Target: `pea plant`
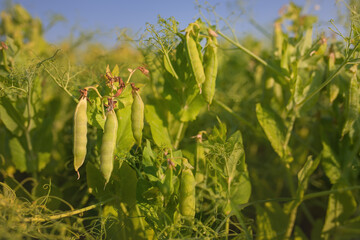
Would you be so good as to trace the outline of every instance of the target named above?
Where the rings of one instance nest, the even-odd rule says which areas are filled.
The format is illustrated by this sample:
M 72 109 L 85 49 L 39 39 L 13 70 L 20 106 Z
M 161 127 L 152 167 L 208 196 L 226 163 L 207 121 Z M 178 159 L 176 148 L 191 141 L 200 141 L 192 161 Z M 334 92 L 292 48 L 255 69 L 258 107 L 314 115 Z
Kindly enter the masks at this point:
M 200 18 L 181 29 L 174 18 L 159 18 L 157 24 L 146 23 L 145 32 L 136 43 L 136 49 L 122 46 L 106 53 L 92 44 L 85 52 L 75 48 L 83 39 L 63 46 L 62 50 L 54 49 L 44 40 L 40 25 L 19 4 L 1 15 L 0 34 L 5 37 L 0 46 L 0 149 L 1 177 L 0 236 L 17 239 L 239 239 L 356 239 L 359 234 L 359 151 L 360 147 L 359 120 L 359 5 L 350 0 L 348 34 L 341 33 L 332 20 L 331 37 L 323 33 L 315 34 L 316 16 L 302 13 L 302 8 L 290 2 L 274 22 L 271 44 L 263 46 L 264 41 L 249 37 L 239 38 L 227 19 L 220 17 L 212 6 L 198 5 Z

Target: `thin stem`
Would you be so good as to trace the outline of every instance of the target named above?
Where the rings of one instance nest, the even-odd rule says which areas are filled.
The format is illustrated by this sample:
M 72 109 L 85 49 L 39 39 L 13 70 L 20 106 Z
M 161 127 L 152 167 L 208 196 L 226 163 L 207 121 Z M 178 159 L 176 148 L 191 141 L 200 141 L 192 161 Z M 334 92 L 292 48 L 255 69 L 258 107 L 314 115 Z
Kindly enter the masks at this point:
M 298 107 L 299 107 L 309 100 L 326 86 L 337 76 L 344 66 L 348 63 L 350 58 L 353 54 L 357 48 L 360 42 L 358 42 L 339 67 L 333 72 L 329 78 L 318 87 L 318 89 L 317 89 L 310 94 L 304 99 L 299 103 L 295 106 Z
M 230 219 L 228 218 L 226 219 L 225 228 L 225 237 L 226 235 L 225 239 L 228 240 L 229 230 L 230 223 Z
M 342 188 L 331 190 L 330 190 L 308 194 L 303 197 L 303 201 L 308 200 L 314 198 L 320 197 L 328 195 L 335 193 L 346 191 L 349 191 L 356 190 L 360 189 L 360 185 L 356 185 L 358 186 L 346 187 L 348 188 Z
M 302 211 L 312 226 L 314 226 L 315 222 L 315 220 L 311 214 L 308 208 L 307 208 L 305 203 L 302 203 L 301 206 Z
M 49 73 L 49 70 L 45 68 L 44 69 L 54 81 L 58 86 L 62 89 L 77 103 L 79 102 L 77 98 L 72 94 L 68 91 L 68 89 L 63 86 L 56 80 L 55 76 L 52 75 L 50 71 Z
M 293 116 L 291 118 L 288 129 L 286 136 L 285 135 L 284 150 L 286 150 L 288 146 L 288 144 L 289 142 L 292 134 L 291 134 L 293 129 L 296 118 L 296 116 L 294 113 Z
M 249 121 L 237 114 L 229 107 L 219 100 L 215 99 L 214 98 L 213 102 L 218 105 L 226 111 L 236 118 L 243 124 L 247 126 L 252 129 L 252 131 L 256 132 L 256 129 Z
M 179 129 L 177 133 L 176 139 L 174 144 L 174 148 L 177 149 L 179 145 L 181 136 L 183 131 L 184 125 L 186 123 L 182 122 L 181 123 L 179 127 Z
M 96 85 L 94 88 L 94 86 L 90 86 L 85 88 L 86 89 L 93 89 L 97 94 L 100 98 L 101 100 L 103 98 L 99 92 Z
M 220 31 L 218 31 L 216 32 L 226 40 L 247 54 L 255 59 L 260 63 L 270 70 L 288 80 L 289 82 L 290 78 L 280 71 L 266 62 L 266 61 L 261 58 L 239 43 L 238 43 L 231 39 Z
M 24 221 L 27 222 L 42 222 L 60 219 L 62 218 L 69 217 L 89 211 L 98 207 L 104 204 L 113 200 L 113 198 L 112 198 L 105 201 L 95 204 L 91 205 L 87 207 L 75 210 L 69 211 L 64 213 L 52 215 L 47 217 L 37 217 L 25 218 Z
M 133 74 L 137 69 L 136 67 L 135 69 L 131 70 L 128 78 L 126 82 L 126 84 L 128 84 Z
M 29 155 L 29 159 L 31 163 L 31 165 L 34 165 L 33 161 L 35 161 L 35 168 L 34 175 L 35 179 L 37 178 L 38 166 L 38 160 L 35 156 L 35 154 L 33 150 L 32 142 L 30 134 L 31 126 L 32 122 L 31 111 L 31 105 L 32 85 L 33 84 L 32 77 L 34 76 L 29 76 L 28 79 L 27 99 L 27 107 L 28 117 L 27 115 L 28 120 L 27 125 L 25 129 L 25 134 L 28 150 Z
M 140 210 L 138 206 L 139 205 L 135 205 L 136 211 L 139 218 L 139 223 L 140 221 L 141 228 L 144 233 L 145 234 L 146 234 L 145 232 L 146 228 L 145 230 L 145 225 L 143 221 L 143 216 L 142 218 Z
M 301 202 L 297 200 L 296 200 L 291 204 L 293 204 L 289 219 L 288 224 L 284 238 L 285 239 L 290 239 L 292 233 L 296 218 L 298 206 L 299 206 Z

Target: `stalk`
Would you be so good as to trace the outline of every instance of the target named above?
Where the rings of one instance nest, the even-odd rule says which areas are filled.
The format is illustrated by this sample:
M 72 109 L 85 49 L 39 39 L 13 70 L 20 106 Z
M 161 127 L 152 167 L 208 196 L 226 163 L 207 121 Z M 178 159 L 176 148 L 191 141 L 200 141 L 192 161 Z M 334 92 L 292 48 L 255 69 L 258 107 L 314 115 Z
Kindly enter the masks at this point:
M 183 132 L 184 124 L 186 123 L 182 122 L 181 123 L 179 127 L 179 129 L 177 133 L 176 139 L 174 145 L 174 149 L 177 149 L 179 145 L 181 136 Z
M 220 31 L 218 31 L 216 32 L 226 40 L 247 54 L 252 57 L 260 63 L 270 70 L 286 79 L 288 82 L 290 79 L 290 78 L 280 71 L 266 62 L 266 61 L 261 58 L 239 43 L 231 39 Z
M 48 217 L 37 217 L 25 218 L 24 221 L 27 222 L 43 222 L 47 221 L 60 219 L 62 218 L 69 217 L 89 211 L 98 207 L 104 204 L 113 200 L 113 198 L 107 200 L 96 204 L 90 205 L 90 206 L 75 210 L 66 212 L 64 213 L 52 215 Z

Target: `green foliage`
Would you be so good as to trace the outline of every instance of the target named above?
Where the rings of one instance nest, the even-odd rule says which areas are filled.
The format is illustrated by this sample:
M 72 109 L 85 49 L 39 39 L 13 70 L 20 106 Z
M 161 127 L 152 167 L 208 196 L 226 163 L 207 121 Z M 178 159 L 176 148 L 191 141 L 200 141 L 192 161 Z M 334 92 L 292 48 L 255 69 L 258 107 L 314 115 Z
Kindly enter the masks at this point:
M 0 196 L 0 235 L 5 238 L 22 239 L 67 239 L 74 238 L 97 239 L 355 239 L 359 234 L 360 220 L 358 211 L 360 126 L 359 119 L 359 7 L 356 1 L 350 1 L 348 6 L 351 22 L 346 36 L 334 26 L 333 30 L 340 38 L 315 33 L 316 16 L 302 14 L 302 8 L 291 2 L 275 21 L 272 48 L 264 41 L 247 36 L 242 39 L 228 37 L 218 25 L 211 25 L 200 5 L 201 17 L 182 30 L 174 18 L 164 19 L 160 17 L 157 25 L 148 24 L 137 50 L 126 43 L 109 51 L 102 46 L 85 42 L 91 35 L 83 35 L 73 41 L 66 41 L 60 44 L 59 49 L 54 49 L 44 40 L 42 24 L 18 4 L 1 13 L 0 35 L 4 41 L 0 46 L 0 161 L 2 178 Z M 74 111 L 80 96 L 87 99 L 87 142 L 85 163 L 79 170 L 83 177 L 77 180 L 73 168 Z M 110 146 L 112 152 L 106 159 L 110 167 L 105 179 L 102 172 L 101 150 Z M 117 127 L 104 124 L 110 111 L 113 115 L 112 121 L 118 121 Z M 142 106 L 140 110 L 133 107 L 135 101 Z M 111 145 L 106 145 L 108 135 L 112 138 Z M 224 20 L 214 15 L 217 24 Z

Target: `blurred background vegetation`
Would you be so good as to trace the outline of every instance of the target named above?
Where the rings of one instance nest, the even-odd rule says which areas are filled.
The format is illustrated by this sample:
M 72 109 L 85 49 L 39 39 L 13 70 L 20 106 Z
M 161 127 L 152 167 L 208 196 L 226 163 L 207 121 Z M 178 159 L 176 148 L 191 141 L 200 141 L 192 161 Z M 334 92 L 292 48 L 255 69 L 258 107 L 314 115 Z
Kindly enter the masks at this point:
M 44 37 L 44 23 L 29 14 L 21 5 L 15 4 L 0 13 L 0 97 L 0 155 L 2 191 L 0 197 L 0 236 L 4 239 L 61 239 L 79 236 L 97 239 L 102 233 L 103 219 L 98 216 L 108 216 L 110 209 L 86 211 L 85 216 L 58 221 L 49 219 L 47 223 L 24 221 L 28 217 L 39 216 L 45 218 L 53 213 L 77 209 L 98 204 L 98 200 L 89 192 L 85 176 L 77 181 L 73 168 L 73 115 L 76 105 L 75 101 L 80 95 L 78 91 L 85 86 L 95 85 L 102 81 L 106 66 L 120 66 L 120 76 L 126 76 L 129 70 L 145 64 L 153 76 L 162 78 L 156 71 L 164 71 L 162 64 L 149 54 L 149 46 L 143 41 L 135 41 L 139 36 L 120 35 L 119 45 L 110 47 L 91 41 L 91 33 L 68 39 L 57 45 L 47 42 Z M 291 94 L 278 79 L 254 58 L 241 52 L 228 42 L 220 39 L 219 66 L 215 101 L 210 110 L 202 109 L 196 120 L 186 130 L 179 148 L 190 158 L 194 147 L 193 137 L 201 130 L 209 132 L 218 124 L 218 117 L 227 127 L 229 135 L 238 130 L 242 132 L 245 153 L 252 186 L 251 201 L 282 198 L 290 195 L 292 186 L 285 176 L 289 174 L 286 166 L 273 149 L 258 121 L 255 109 L 257 102 L 269 106 L 284 119 Z M 335 155 L 342 159 L 351 158 L 347 163 L 351 172 L 344 185 L 357 187 L 359 166 L 358 158 L 359 142 L 358 124 L 344 137 L 342 127 L 346 120 L 343 115 L 348 83 L 342 80 L 351 76 L 351 69 L 346 69 L 313 101 L 300 110 L 289 145 L 294 159 L 290 170 L 291 176 L 295 177 L 310 155 L 319 156 L 328 145 L 331 158 Z M 292 48 L 302 44 L 305 33 L 317 20 L 315 16 L 302 16 L 300 6 L 291 5 L 275 23 L 271 40 L 259 39 L 249 35 L 239 37 L 239 41 L 254 54 L 289 71 L 298 53 Z M 331 70 L 331 53 L 336 55 L 334 65 L 340 65 L 347 47 L 336 34 L 324 36 L 319 34 L 311 39 L 323 39 L 313 53 L 319 55 L 306 62 L 302 70 L 305 82 L 307 78 L 326 78 Z M 318 239 L 323 228 L 328 199 L 323 196 L 303 205 L 296 221 L 297 231 L 310 239 Z M 352 240 L 359 232 L 358 208 L 356 204 L 360 195 L 355 192 L 347 196 L 352 207 L 345 215 L 341 223 L 347 225 L 336 235 L 340 240 L 345 231 Z M 327 191 L 335 182 L 326 178 L 326 170 L 318 168 L 310 178 L 309 192 Z M 262 208 L 251 205 L 243 210 L 246 225 L 259 231 L 264 227 L 255 222 L 256 217 L 260 218 Z M 98 157 L 96 137 L 100 129 L 89 126 L 87 161 L 95 161 Z M 288 62 L 282 59 L 284 46 L 276 42 L 276 32 L 278 24 L 285 24 L 284 34 L 289 40 Z M 352 28 L 348 21 L 351 16 L 359 31 L 359 14 L 350 13 L 344 19 L 344 27 Z M 137 71 L 134 76 L 135 81 L 150 86 L 149 79 Z M 150 88 L 144 87 L 142 94 L 145 103 L 153 98 Z M 280 205 L 280 200 L 267 206 L 275 214 Z M 147 124 L 144 131 L 145 138 L 152 138 Z M 348 3 L 358 10 L 356 0 Z

